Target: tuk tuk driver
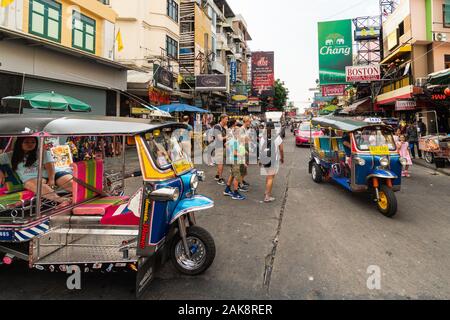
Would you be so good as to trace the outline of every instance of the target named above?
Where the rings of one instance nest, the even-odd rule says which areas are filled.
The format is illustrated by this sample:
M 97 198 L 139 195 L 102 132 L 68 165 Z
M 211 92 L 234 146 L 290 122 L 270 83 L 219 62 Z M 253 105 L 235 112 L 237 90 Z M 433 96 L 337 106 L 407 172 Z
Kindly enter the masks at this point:
M 18 137 L 12 153 L 6 153 L 0 154 L 0 164 L 9 164 L 21 180 L 24 185 L 25 189 L 37 193 L 38 183 L 37 179 L 39 170 L 38 165 L 38 140 L 34 137 Z M 59 186 L 69 192 L 72 192 L 72 175 L 68 172 L 56 171 L 53 158 L 50 151 L 46 150 L 44 153 L 44 166 L 42 186 L 42 197 L 48 200 L 58 203 L 60 207 L 65 207 L 71 205 L 71 200 L 67 198 L 59 196 L 54 190 L 55 186 Z M 5 183 L 6 178 L 4 173 L 0 170 L 0 185 Z
M 352 148 L 350 135 L 348 132 L 344 132 L 342 136 L 342 138 L 344 149 L 346 156 L 346 162 L 349 166 L 351 169 L 351 162 Z

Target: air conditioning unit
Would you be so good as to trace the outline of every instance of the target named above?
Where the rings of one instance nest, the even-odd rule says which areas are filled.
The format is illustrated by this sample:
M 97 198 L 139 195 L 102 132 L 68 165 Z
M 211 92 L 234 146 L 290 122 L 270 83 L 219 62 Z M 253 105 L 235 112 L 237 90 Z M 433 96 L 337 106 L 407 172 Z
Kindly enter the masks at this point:
M 447 34 L 445 33 L 434 33 L 433 35 L 434 41 L 441 42 L 447 42 Z
M 425 87 L 427 83 L 428 79 L 426 78 L 417 78 L 415 82 L 415 86 L 418 87 Z

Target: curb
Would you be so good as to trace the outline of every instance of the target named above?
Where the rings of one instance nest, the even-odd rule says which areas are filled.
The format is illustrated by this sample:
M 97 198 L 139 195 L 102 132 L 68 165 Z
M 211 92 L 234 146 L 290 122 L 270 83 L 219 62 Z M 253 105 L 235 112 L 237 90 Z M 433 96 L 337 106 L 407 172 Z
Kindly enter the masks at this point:
M 434 170 L 438 172 L 447 176 L 450 176 L 450 173 L 448 169 L 436 169 L 436 167 L 432 165 L 430 165 L 425 162 L 414 160 L 413 161 L 414 165 L 420 166 L 429 169 Z

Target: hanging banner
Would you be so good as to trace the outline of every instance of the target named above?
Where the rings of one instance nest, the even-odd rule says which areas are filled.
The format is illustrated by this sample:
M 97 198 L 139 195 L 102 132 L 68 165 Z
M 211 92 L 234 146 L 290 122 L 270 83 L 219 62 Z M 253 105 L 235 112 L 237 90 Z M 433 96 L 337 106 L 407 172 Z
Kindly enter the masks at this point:
M 274 96 L 274 52 L 252 52 L 252 95 L 256 97 L 262 97 Z
M 322 97 L 329 97 L 344 96 L 345 94 L 346 85 L 328 85 L 326 86 L 322 86 Z
M 346 67 L 346 82 L 364 82 L 377 81 L 381 80 L 381 72 L 379 63 L 376 65 L 354 66 L 350 66 Z
M 319 69 L 320 85 L 338 84 L 342 84 L 346 83 L 346 78 L 345 67 L 353 65 L 353 54 L 352 45 L 353 41 L 352 32 L 352 20 L 338 20 L 340 21 L 319 22 L 318 27 L 319 53 Z

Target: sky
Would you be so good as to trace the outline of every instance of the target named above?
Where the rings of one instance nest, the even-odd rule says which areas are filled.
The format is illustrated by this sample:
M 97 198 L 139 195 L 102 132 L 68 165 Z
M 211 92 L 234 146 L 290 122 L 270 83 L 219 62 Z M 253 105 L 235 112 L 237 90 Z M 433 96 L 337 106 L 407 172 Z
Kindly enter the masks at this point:
M 308 105 L 308 99 L 314 95 L 308 89 L 315 87 L 315 81 L 318 77 L 318 55 L 317 32 L 317 22 L 322 21 L 346 19 L 364 16 L 373 16 L 379 14 L 379 0 L 314 0 L 310 1 L 300 0 L 227 0 L 235 14 L 242 14 L 248 25 L 253 41 L 248 42 L 252 51 L 275 51 L 275 77 L 284 81 L 290 92 L 289 100 L 294 102 L 297 107 L 304 107 Z

